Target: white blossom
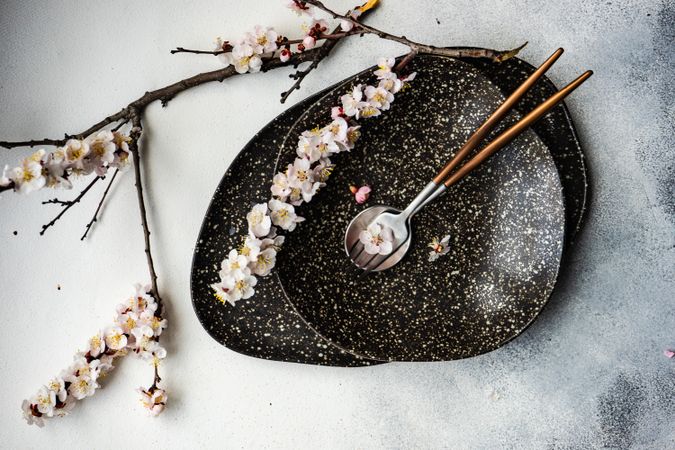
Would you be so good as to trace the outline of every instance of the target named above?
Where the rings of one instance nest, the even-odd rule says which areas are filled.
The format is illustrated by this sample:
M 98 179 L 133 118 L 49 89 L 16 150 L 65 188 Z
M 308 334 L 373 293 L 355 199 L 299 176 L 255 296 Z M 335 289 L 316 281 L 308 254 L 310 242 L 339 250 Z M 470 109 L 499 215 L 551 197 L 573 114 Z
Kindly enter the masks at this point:
M 360 137 L 361 133 L 360 130 L 360 126 L 350 126 L 347 131 L 347 138 L 342 144 L 345 148 L 345 150 L 350 150 L 354 148 L 356 142 Z
M 231 52 L 227 51 L 224 51 L 229 44 L 229 41 L 224 41 L 221 37 L 217 37 L 214 43 L 215 45 L 214 51 L 219 52 L 217 56 L 219 60 L 223 63 L 225 67 L 231 65 L 233 60 Z
M 247 41 L 239 41 L 233 48 L 231 53 L 232 55 L 232 62 L 235 68 L 238 73 L 244 73 L 249 72 L 254 73 L 259 71 L 262 65 L 262 61 L 259 54 L 255 53 L 254 48 Z
M 101 354 L 105 352 L 105 339 L 102 331 L 100 331 L 90 338 L 89 343 L 89 352 L 92 357 L 97 357 Z
M 74 169 L 81 171 L 85 171 L 85 158 L 89 153 L 89 147 L 86 141 L 84 141 L 73 139 L 69 139 L 66 143 L 64 149 L 66 162 Z
M 256 260 L 252 265 L 252 272 L 257 275 L 262 276 L 267 276 L 272 270 L 276 263 L 276 257 L 277 251 L 273 248 L 270 247 L 260 252 Z
M 339 22 L 340 25 L 340 29 L 345 32 L 348 32 L 352 30 L 355 24 L 351 21 L 343 19 L 342 18 Z
M 382 78 L 379 83 L 378 87 L 386 90 L 393 94 L 399 92 L 403 86 L 403 82 L 393 73 L 391 73 L 391 76 Z
M 378 59 L 378 69 L 374 73 L 379 79 L 387 77 L 392 73 L 392 69 L 395 63 L 395 58 L 391 57 L 386 58 L 382 57 Z
M 68 377 L 67 381 L 71 383 L 68 389 L 68 393 L 78 400 L 91 396 L 99 386 L 95 380 L 90 377 L 86 375 L 78 376 L 75 375 Z
M 287 175 L 283 172 L 278 172 L 273 178 L 271 189 L 272 194 L 276 197 L 285 200 L 290 194 L 292 189 L 289 183 Z
M 347 137 L 347 133 L 349 126 L 346 120 L 341 117 L 337 117 L 327 126 L 322 130 L 322 140 L 326 142 L 334 142 L 341 143 L 345 141 Z
M 42 417 L 35 415 L 32 409 L 35 402 L 26 400 L 22 401 L 22 408 L 23 416 L 26 421 L 29 425 L 35 424 L 39 427 L 44 427 L 44 421 Z
M 141 319 L 145 321 L 152 330 L 154 338 L 160 336 L 162 332 L 168 325 L 167 319 L 164 319 L 152 312 L 145 310 L 141 315 Z
M 285 238 L 283 235 L 277 235 L 276 227 L 272 227 L 269 234 L 267 238 L 263 239 L 260 246 L 261 250 L 264 250 L 271 247 L 278 251 L 279 251 L 284 242 Z
M 246 256 L 239 254 L 236 249 L 232 249 L 229 253 L 227 258 L 221 262 L 221 277 L 233 276 L 237 276 L 241 272 L 245 270 L 248 264 L 249 260 Z
M 366 96 L 370 105 L 380 110 L 389 110 L 390 104 L 394 99 L 394 95 L 387 90 L 381 87 L 368 86 L 365 90 Z
M 433 238 L 431 243 L 427 245 L 432 249 L 429 254 L 429 261 L 434 261 L 443 255 L 447 254 L 450 250 L 449 243 L 450 239 L 450 235 L 446 235 L 441 241 L 436 237 Z
M 246 268 L 244 270 L 226 278 L 223 282 L 223 287 L 227 290 L 229 299 L 232 304 L 241 299 L 247 299 L 254 295 L 254 288 L 257 283 L 257 279 L 250 274 L 250 269 Z
M 166 357 L 166 350 L 159 345 L 158 338 L 167 325 L 167 321 L 156 314 L 158 306 L 156 301 L 148 292 L 151 287 L 137 284 L 135 294 L 124 303 L 118 306 L 117 324 L 97 333 L 89 340 L 86 352 L 77 352 L 71 365 L 39 390 L 32 398 L 23 402 L 22 407 L 24 417 L 29 424 L 43 425 L 45 418 L 66 416 L 77 401 L 93 395 L 99 386 L 98 381 L 105 373 L 113 369 L 114 358 L 126 354 L 129 349 L 144 359 L 151 360 L 156 367 L 160 360 Z M 153 384 L 153 391 L 160 388 Z M 245 268 L 246 273 L 250 275 L 250 270 Z
M 344 114 L 349 117 L 355 116 L 358 120 L 360 111 L 367 106 L 368 106 L 368 102 L 363 101 L 363 87 L 359 84 L 353 88 L 352 92 L 344 95 L 340 97 L 340 100 Z
M 370 104 L 366 104 L 368 105 L 366 106 L 359 111 L 357 115 L 358 118 L 367 118 L 379 116 L 381 113 L 380 109 Z
M 243 244 L 239 250 L 239 254 L 245 257 L 249 261 L 247 262 L 252 262 L 256 260 L 259 253 L 261 249 L 262 241 L 253 236 L 254 235 L 248 234 Z
M 228 275 L 222 278 L 221 283 L 212 284 L 212 288 L 214 289 L 216 298 L 223 303 L 227 302 L 234 306 L 236 301 L 249 298 L 254 294 L 254 288 L 257 283 L 257 279 L 252 275 L 250 269 L 247 267 L 239 271 Z
M 168 399 L 166 392 L 162 389 L 155 387 L 148 390 L 141 388 L 137 390 L 141 395 L 140 399 L 143 407 L 147 409 L 152 416 L 158 416 L 164 409 Z
M 38 411 L 42 414 L 48 417 L 52 417 L 54 413 L 54 409 L 56 405 L 56 393 L 43 386 L 39 390 L 35 398 L 35 403 Z
M 9 165 L 5 165 L 4 169 L 0 175 L 0 187 L 4 187 L 9 185 L 12 181 L 9 177 L 10 171 Z
M 71 372 L 78 376 L 87 376 L 93 380 L 97 380 L 101 371 L 101 363 L 99 359 L 93 359 L 90 361 L 88 361 L 85 355 L 81 353 L 76 354 L 74 358 L 74 362 L 71 368 Z M 63 378 L 67 381 L 69 379 Z
M 306 49 L 311 49 L 315 47 L 316 43 L 316 39 L 314 36 L 308 35 L 306 36 L 305 36 L 302 42 L 302 43 Z
M 293 205 L 275 199 L 271 199 L 268 204 L 269 205 L 272 222 L 283 229 L 289 231 L 293 231 L 295 228 L 297 223 L 304 221 L 304 218 L 298 217 L 295 212 Z
M 359 237 L 360 241 L 365 247 L 365 251 L 369 254 L 375 254 L 386 255 L 392 252 L 393 248 L 393 233 L 390 228 L 381 226 L 379 223 L 373 223 L 368 226 L 366 230 L 361 231 Z
M 98 359 L 100 363 L 99 365 L 100 371 L 101 373 L 105 373 L 113 369 L 114 368 L 113 361 L 116 355 L 113 355 L 103 354 Z
M 62 405 L 59 405 L 59 407 L 55 408 L 54 415 L 56 417 L 63 417 L 69 414 L 74 407 L 76 403 L 76 399 L 72 396 L 67 396 L 64 401 Z
M 55 377 L 47 384 L 47 388 L 54 393 L 57 399 L 61 402 L 65 401 L 67 396 L 67 392 L 65 388 L 65 383 L 62 377 L 58 376 L 60 377 Z
M 105 130 L 98 133 L 92 138 L 87 140 L 89 148 L 89 154 L 88 163 L 93 169 L 97 175 L 102 176 L 106 173 L 108 165 L 113 162 L 115 155 L 115 151 L 117 147 L 114 142 L 114 136 L 112 132 L 107 130 Z
M 293 11 L 300 16 L 301 15 L 307 15 L 311 17 L 314 14 L 313 7 L 300 0 L 289 0 L 287 3 L 287 7 Z
M 271 226 L 271 219 L 268 213 L 268 207 L 265 203 L 255 204 L 246 217 L 250 232 L 257 237 L 263 237 L 268 234 Z
M 334 167 L 329 158 L 321 158 L 318 162 L 313 168 L 313 176 L 315 181 L 319 182 L 322 187 L 325 183 L 331 174 Z
M 253 33 L 247 33 L 246 40 L 252 47 L 255 53 L 260 54 L 274 52 L 278 47 L 276 42 L 278 35 L 276 31 L 273 28 L 256 25 Z
M 43 168 L 41 163 L 42 157 L 46 154 L 44 150 L 40 149 L 32 155 L 22 161 L 22 165 L 13 169 L 8 172 L 7 177 L 14 182 L 14 189 L 22 194 L 26 194 L 43 187 L 46 183 L 46 179 L 43 175 Z
M 323 158 L 326 158 L 335 153 L 339 153 L 340 149 L 335 141 L 325 142 L 323 138 L 323 132 L 317 129 L 317 133 L 315 133 L 304 135 L 299 138 L 297 153 L 299 157 L 306 159 L 311 163 L 313 163 Z
M 115 350 L 120 350 L 126 347 L 128 340 L 126 335 L 121 327 L 117 326 L 113 326 L 108 328 L 105 333 L 104 339 L 106 344 L 110 349 Z
M 154 364 L 154 365 L 158 365 L 160 360 L 164 359 L 167 354 L 166 349 L 161 346 L 158 342 L 154 340 L 150 340 L 147 344 L 143 345 L 140 349 L 139 355 L 143 360 L 148 361 Z
M 287 174 L 288 183 L 291 189 L 291 204 L 298 206 L 302 201 L 309 202 L 320 186 L 320 182 L 314 182 L 313 178 L 314 174 L 310 164 L 309 160 L 302 158 L 297 158 L 292 165 L 288 165 Z

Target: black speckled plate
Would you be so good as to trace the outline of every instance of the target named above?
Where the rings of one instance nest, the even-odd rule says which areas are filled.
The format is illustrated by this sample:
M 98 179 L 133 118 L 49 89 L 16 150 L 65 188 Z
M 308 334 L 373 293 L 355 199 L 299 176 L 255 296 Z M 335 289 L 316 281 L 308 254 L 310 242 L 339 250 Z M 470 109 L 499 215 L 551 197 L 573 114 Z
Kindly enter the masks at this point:
M 301 319 L 286 301 L 276 277 L 269 277 L 259 280 L 256 295 L 247 302 L 239 302 L 236 308 L 215 302 L 208 286 L 218 279 L 219 264 L 227 251 L 238 243 L 240 231 L 245 229 L 243 218 L 250 202 L 263 200 L 267 194 L 281 140 L 304 111 L 327 92 L 333 99 L 345 91 L 346 80 L 305 100 L 286 111 L 261 130 L 242 150 L 223 177 L 205 217 L 195 251 L 191 279 L 193 306 L 202 325 L 215 340 L 235 351 L 251 356 L 266 359 L 313 364 L 344 366 L 357 366 L 373 364 L 373 360 L 357 357 L 336 348 L 320 337 Z M 582 153 L 570 119 L 564 107 L 559 107 L 549 115 L 556 120 L 541 120 L 534 129 L 548 147 L 555 161 L 563 183 L 569 223 L 576 224 L 568 230 L 567 243 L 581 221 L 586 194 L 586 179 Z M 467 61 L 483 72 L 490 80 L 507 93 L 534 70 L 529 64 L 514 58 L 506 63 L 494 65 L 473 60 Z M 551 82 L 544 78 L 519 105 L 538 103 L 556 89 Z M 353 77 L 373 73 L 371 68 Z
M 363 121 L 362 136 L 355 151 L 335 158 L 337 166 L 328 184 L 300 213 L 308 220 L 290 234 L 278 261 L 276 274 L 291 304 L 313 329 L 334 344 L 353 353 L 381 360 L 420 361 L 448 360 L 474 356 L 495 349 L 519 334 L 532 322 L 547 301 L 555 284 L 563 249 L 565 213 L 561 182 L 550 150 L 531 129 L 415 218 L 414 242 L 406 258 L 394 268 L 358 281 L 345 274 L 347 266 L 342 244 L 345 227 L 358 212 L 371 205 L 382 204 L 403 208 L 505 97 L 477 68 L 456 60 L 421 55 L 413 60 L 411 69 L 419 71 L 411 89 L 399 94 L 391 110 L 376 119 Z M 293 160 L 299 132 L 328 122 L 333 97 L 329 96 L 316 103 L 298 121 L 279 152 L 282 166 Z M 427 245 L 433 237 L 452 235 L 450 253 L 429 263 Z M 347 185 L 367 182 L 375 188 L 368 205 L 355 205 Z M 353 79 L 352 84 L 373 81 L 367 73 Z M 503 126 L 518 119 L 518 114 L 513 112 Z

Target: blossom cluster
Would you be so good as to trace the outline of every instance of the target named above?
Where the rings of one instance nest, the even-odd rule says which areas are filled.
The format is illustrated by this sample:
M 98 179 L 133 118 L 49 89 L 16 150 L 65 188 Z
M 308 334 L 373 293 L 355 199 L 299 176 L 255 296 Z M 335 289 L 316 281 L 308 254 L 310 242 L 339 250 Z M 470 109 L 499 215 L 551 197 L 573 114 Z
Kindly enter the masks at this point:
M 283 62 L 288 61 L 294 52 L 301 53 L 316 46 L 318 40 L 325 39 L 329 35 L 328 24 L 325 20 L 314 18 L 314 8 L 299 0 L 290 0 L 286 6 L 301 16 L 306 16 L 311 19 L 311 23 L 304 26 L 304 35 L 299 39 L 292 41 L 278 33 L 271 27 L 256 26 L 253 31 L 245 33 L 243 37 L 232 43 L 217 37 L 215 44 L 215 51 L 220 52 L 218 56 L 226 67 L 232 65 L 238 73 L 254 73 L 260 71 L 264 59 L 277 57 Z M 340 29 L 345 32 L 352 30 L 354 26 L 353 22 L 342 19 L 340 23 Z M 349 14 L 355 19 L 361 15 L 361 8 L 357 8 Z
M 249 298 L 254 294 L 258 276 L 267 276 L 276 263 L 276 256 L 285 238 L 279 235 L 280 230 L 291 232 L 304 218 L 298 216 L 295 208 L 311 200 L 325 184 L 333 169 L 332 156 L 352 150 L 360 135 L 359 119 L 375 117 L 390 108 L 395 96 L 407 82 L 415 77 L 414 73 L 400 79 L 393 70 L 395 58 L 380 58 L 376 72 L 378 85 L 357 85 L 348 93 L 340 97 L 340 105 L 331 108 L 332 121 L 324 127 L 303 131 L 299 137 L 294 161 L 273 177 L 271 189 L 272 198 L 267 202 L 254 205 L 246 217 L 248 225 L 248 233 L 240 249 L 232 249 L 221 265 L 220 281 L 211 285 L 219 302 L 234 304 L 239 300 Z
M 43 427 L 45 418 L 60 417 L 67 415 L 72 409 L 77 401 L 92 396 L 100 386 L 99 381 L 103 376 L 114 368 L 113 363 L 116 358 L 131 353 L 150 362 L 156 369 L 160 361 L 166 357 L 166 350 L 159 345 L 159 337 L 167 325 L 167 320 L 162 318 L 158 310 L 158 304 L 150 292 L 149 286 L 142 286 L 138 284 L 134 295 L 117 307 L 117 315 L 114 324 L 98 332 L 89 339 L 87 350 L 76 353 L 73 364 L 39 389 L 36 394 L 22 404 L 23 414 L 28 424 L 34 424 Z M 154 416 L 163 410 L 167 397 L 165 392 L 154 383 L 149 389 L 139 389 L 142 403 Z
M 109 168 L 122 168 L 126 166 L 129 160 L 129 144 L 132 140 L 128 135 L 115 131 L 104 130 L 83 140 L 73 139 L 67 140 L 64 146 L 56 148 L 53 152 L 48 153 L 44 149 L 40 149 L 24 160 L 20 166 L 13 168 L 5 167 L 0 177 L 0 187 L 13 186 L 14 190 L 21 193 L 28 193 L 45 187 L 56 188 L 72 188 L 71 175 L 86 175 L 94 173 L 100 176 L 105 175 Z

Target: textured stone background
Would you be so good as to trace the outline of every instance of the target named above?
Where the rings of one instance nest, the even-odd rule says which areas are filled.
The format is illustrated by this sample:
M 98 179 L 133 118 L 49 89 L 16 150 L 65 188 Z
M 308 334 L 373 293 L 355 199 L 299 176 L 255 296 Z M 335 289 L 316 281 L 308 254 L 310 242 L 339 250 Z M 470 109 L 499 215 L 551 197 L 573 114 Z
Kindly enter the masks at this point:
M 364 369 L 334 369 L 259 361 L 222 349 L 202 331 L 191 309 L 188 282 L 192 247 L 213 189 L 238 150 L 266 122 L 285 109 L 276 98 L 289 84 L 287 69 L 206 86 L 175 99 L 166 110 L 155 105 L 149 109 L 148 192 L 152 200 L 151 217 L 162 289 L 170 303 L 169 357 L 163 369 L 171 398 L 170 408 L 159 420 L 143 419 L 133 388 L 150 382 L 150 369 L 138 361 L 124 361 L 94 398 L 82 403 L 71 417 L 39 430 L 23 425 L 19 409 L 21 400 L 68 364 L 72 354 L 96 328 L 109 322 L 116 303 L 128 293 L 132 283 L 146 277 L 131 172 L 121 178 L 90 241 L 80 244 L 79 237 L 95 206 L 96 195 L 84 202 L 41 239 L 36 234 L 55 210 L 39 204 L 49 193 L 20 198 L 10 193 L 0 197 L 0 261 L 3 332 L 0 341 L 0 442 L 9 448 L 54 446 L 74 448 L 153 447 L 285 447 L 622 448 L 666 448 L 675 446 L 675 362 L 662 356 L 663 348 L 675 346 L 675 133 L 674 74 L 675 6 L 669 1 L 385 1 L 369 23 L 426 42 L 504 48 L 531 41 L 521 56 L 536 64 L 559 45 L 568 50 L 550 74 L 560 84 L 588 68 L 596 75 L 568 101 L 587 153 L 593 190 L 587 222 L 549 306 L 524 335 L 498 351 L 469 360 L 430 364 L 396 364 Z M 0 136 L 11 139 L 48 136 L 81 129 L 145 91 L 194 73 L 219 67 L 215 58 L 168 54 L 171 46 L 204 47 L 216 36 L 235 37 L 254 24 L 271 24 L 286 33 L 296 30 L 296 20 L 278 2 L 209 0 L 189 5 L 175 0 L 136 2 L 2 0 L 0 8 Z M 371 38 L 353 38 L 309 77 L 299 95 L 306 95 L 372 64 L 378 55 L 401 54 L 404 48 Z M 0 151 L 0 164 L 14 163 L 25 151 Z M 354 3 L 332 0 L 329 4 L 343 10 Z

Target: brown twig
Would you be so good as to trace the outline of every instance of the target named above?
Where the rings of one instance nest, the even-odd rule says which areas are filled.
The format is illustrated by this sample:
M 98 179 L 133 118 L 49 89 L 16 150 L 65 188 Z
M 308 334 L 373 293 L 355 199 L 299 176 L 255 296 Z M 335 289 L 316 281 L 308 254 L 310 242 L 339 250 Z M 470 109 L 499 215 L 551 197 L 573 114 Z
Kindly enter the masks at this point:
M 187 49 L 182 47 L 178 47 L 169 51 L 171 54 L 182 53 L 199 54 L 203 54 L 214 55 L 214 56 L 222 54 L 227 52 L 224 50 L 217 50 L 209 51 L 203 50 Z
M 139 140 L 142 134 L 142 127 L 141 112 L 132 108 L 130 111 L 132 124 L 132 128 L 130 136 L 132 139 L 129 145 L 130 152 L 132 153 L 135 178 L 135 184 L 141 219 L 144 236 L 145 250 L 146 258 L 150 276 L 152 293 L 158 304 L 158 313 L 161 314 L 163 309 L 163 304 L 157 286 L 157 275 L 155 269 L 151 251 L 150 234 L 151 234 L 148 223 L 145 203 L 144 199 L 141 172 L 141 159 L 139 147 Z
M 72 206 L 80 202 L 80 201 L 89 190 L 100 180 L 106 178 L 102 176 L 96 176 L 80 193 L 76 198 L 70 201 L 62 201 L 57 199 L 53 199 L 49 201 L 43 202 L 43 204 L 48 203 L 55 203 L 60 204 L 64 207 L 59 214 L 55 217 L 48 223 L 42 226 L 42 229 L 39 234 L 44 235 L 45 231 L 50 227 L 54 225 Z
M 120 169 L 116 169 L 113 174 L 109 183 L 104 191 L 100 201 L 91 220 L 86 226 L 85 231 L 80 240 L 84 240 L 87 236 L 94 223 L 99 219 L 97 218 L 100 211 L 110 189 Z
M 200 85 L 212 82 L 221 82 L 230 77 L 239 75 L 232 66 L 226 68 L 198 74 L 156 90 L 147 92 L 119 111 L 105 118 L 82 132 L 72 135 L 65 135 L 64 139 L 48 139 L 10 142 L 6 141 L 0 141 L 0 147 L 9 148 L 42 145 L 49 145 L 62 146 L 69 138 L 82 139 L 110 124 L 123 120 L 129 121 L 132 116 L 131 111 L 135 109 L 140 115 L 148 105 L 159 100 L 165 107 L 169 101 L 181 92 Z M 265 59 L 260 71 L 266 72 L 273 69 L 290 66 L 295 67 L 305 62 L 312 61 L 322 48 L 318 47 L 301 53 L 295 53 L 288 61 L 283 62 L 278 59 Z
M 409 53 L 395 66 L 394 71 L 396 73 L 400 75 L 405 67 L 409 64 L 412 59 L 417 55 L 417 51 L 411 49 Z
M 351 16 L 340 14 L 327 7 L 319 0 L 306 0 L 306 3 L 316 7 L 337 19 L 350 21 L 362 34 L 372 34 L 384 39 L 394 41 L 407 46 L 412 50 L 418 53 L 424 53 L 451 57 L 456 58 L 485 58 L 493 60 L 495 62 L 501 62 L 514 56 L 527 44 L 527 42 L 519 47 L 511 50 L 500 51 L 489 49 L 482 49 L 470 47 L 438 47 L 412 41 L 403 36 L 397 36 L 364 24 Z
M 333 40 L 326 40 L 315 56 L 307 69 L 302 70 L 298 70 L 293 74 L 289 75 L 289 77 L 296 80 L 290 88 L 286 91 L 281 93 L 280 101 L 283 105 L 293 91 L 297 90 L 306 76 L 317 67 L 321 60 L 328 56 L 328 55 L 337 44 L 340 39 L 335 39 Z M 338 26 L 331 34 L 335 34 L 340 29 Z M 344 34 L 344 38 L 348 34 Z

